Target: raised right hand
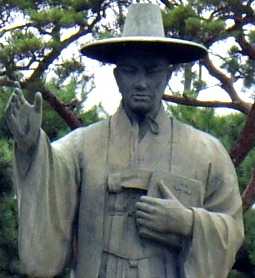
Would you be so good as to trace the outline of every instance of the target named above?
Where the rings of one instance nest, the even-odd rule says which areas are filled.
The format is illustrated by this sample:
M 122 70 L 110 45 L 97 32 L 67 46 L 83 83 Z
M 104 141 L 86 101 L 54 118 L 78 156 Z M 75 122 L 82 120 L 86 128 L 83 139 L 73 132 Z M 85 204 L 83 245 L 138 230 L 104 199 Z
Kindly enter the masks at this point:
M 35 145 L 38 138 L 39 130 L 41 126 L 42 118 L 42 97 L 40 93 L 36 93 L 35 98 L 34 104 L 32 105 L 26 101 L 26 100 L 18 83 L 18 88 L 15 88 L 7 104 L 5 111 L 6 120 L 9 127 L 17 144 L 18 148 L 24 151 L 28 150 Z

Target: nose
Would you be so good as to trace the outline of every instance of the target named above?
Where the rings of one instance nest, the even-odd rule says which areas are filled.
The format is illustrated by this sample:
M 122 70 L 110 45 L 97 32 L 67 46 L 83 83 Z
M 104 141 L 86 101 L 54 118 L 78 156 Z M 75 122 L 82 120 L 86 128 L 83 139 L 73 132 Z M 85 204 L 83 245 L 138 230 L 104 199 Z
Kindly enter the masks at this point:
M 141 91 L 147 89 L 147 82 L 145 73 L 141 72 L 137 73 L 136 79 L 134 84 L 136 89 Z

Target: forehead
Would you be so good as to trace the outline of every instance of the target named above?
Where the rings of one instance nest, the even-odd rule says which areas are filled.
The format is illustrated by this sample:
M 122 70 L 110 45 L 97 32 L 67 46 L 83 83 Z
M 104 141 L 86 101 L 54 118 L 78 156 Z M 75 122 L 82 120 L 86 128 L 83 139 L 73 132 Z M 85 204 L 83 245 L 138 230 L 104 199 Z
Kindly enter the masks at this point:
M 118 55 L 116 64 L 119 65 L 131 65 L 129 66 L 136 65 L 142 65 L 148 67 L 164 66 L 168 67 L 169 63 L 168 59 L 163 55 L 159 53 L 152 51 L 147 51 L 137 50 L 135 49 L 129 52 L 123 53 L 119 55 Z

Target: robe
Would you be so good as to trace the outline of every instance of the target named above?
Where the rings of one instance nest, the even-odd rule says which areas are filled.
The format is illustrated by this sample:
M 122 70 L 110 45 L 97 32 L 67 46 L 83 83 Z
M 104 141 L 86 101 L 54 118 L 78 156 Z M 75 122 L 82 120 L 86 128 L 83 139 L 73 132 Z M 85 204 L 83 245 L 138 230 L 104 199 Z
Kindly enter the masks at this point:
M 52 144 L 41 129 L 37 146 L 26 155 L 21 153 L 15 148 L 14 174 L 14 182 L 17 192 L 19 211 L 19 254 L 25 272 L 34 277 L 52 277 L 62 271 L 72 258 L 72 240 L 75 233 L 78 238 L 78 249 L 77 260 L 74 270 L 74 277 L 98 278 L 102 264 L 102 257 L 105 250 L 105 234 L 107 200 L 109 186 L 125 186 L 125 177 L 138 178 L 138 186 L 144 178 L 148 178 L 145 187 L 146 194 L 159 197 L 154 185 L 163 180 L 184 205 L 192 209 L 194 214 L 194 222 L 191 236 L 183 238 L 178 235 L 163 235 L 142 230 L 140 237 L 158 241 L 163 246 L 171 248 L 177 241 L 181 241 L 177 259 L 180 278 L 208 277 L 213 278 L 226 277 L 234 263 L 236 254 L 243 241 L 242 207 L 235 170 L 226 151 L 216 138 L 169 117 L 162 107 L 155 120 L 159 126 L 159 133 L 154 133 L 149 130 L 139 142 L 137 129 L 130 122 L 122 106 L 111 118 L 84 128 L 80 128 L 70 133 Z M 165 265 L 172 264 L 166 260 Z

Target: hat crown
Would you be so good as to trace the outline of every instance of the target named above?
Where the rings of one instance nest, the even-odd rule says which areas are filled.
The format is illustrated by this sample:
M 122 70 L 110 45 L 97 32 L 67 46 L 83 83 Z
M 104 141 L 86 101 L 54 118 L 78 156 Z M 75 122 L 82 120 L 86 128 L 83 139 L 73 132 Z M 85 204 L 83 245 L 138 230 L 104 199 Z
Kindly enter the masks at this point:
M 89 43 L 82 48 L 82 53 L 88 57 L 99 60 L 99 61 L 103 62 L 116 64 L 118 56 L 122 53 L 130 53 L 130 51 L 135 51 L 139 48 L 143 51 L 153 50 L 155 52 L 164 54 L 170 64 L 186 63 L 203 58 L 207 53 L 206 48 L 200 44 L 180 39 L 170 38 L 166 38 L 164 34 L 164 30 L 161 12 L 159 5 L 148 3 L 146 4 L 131 4 L 124 25 L 122 37 L 104 39 Z
M 137 36 L 148 36 L 161 37 L 165 37 L 163 23 L 160 9 L 158 5 L 150 4 L 131 4 L 129 7 L 127 16 L 124 25 L 122 37 Z

